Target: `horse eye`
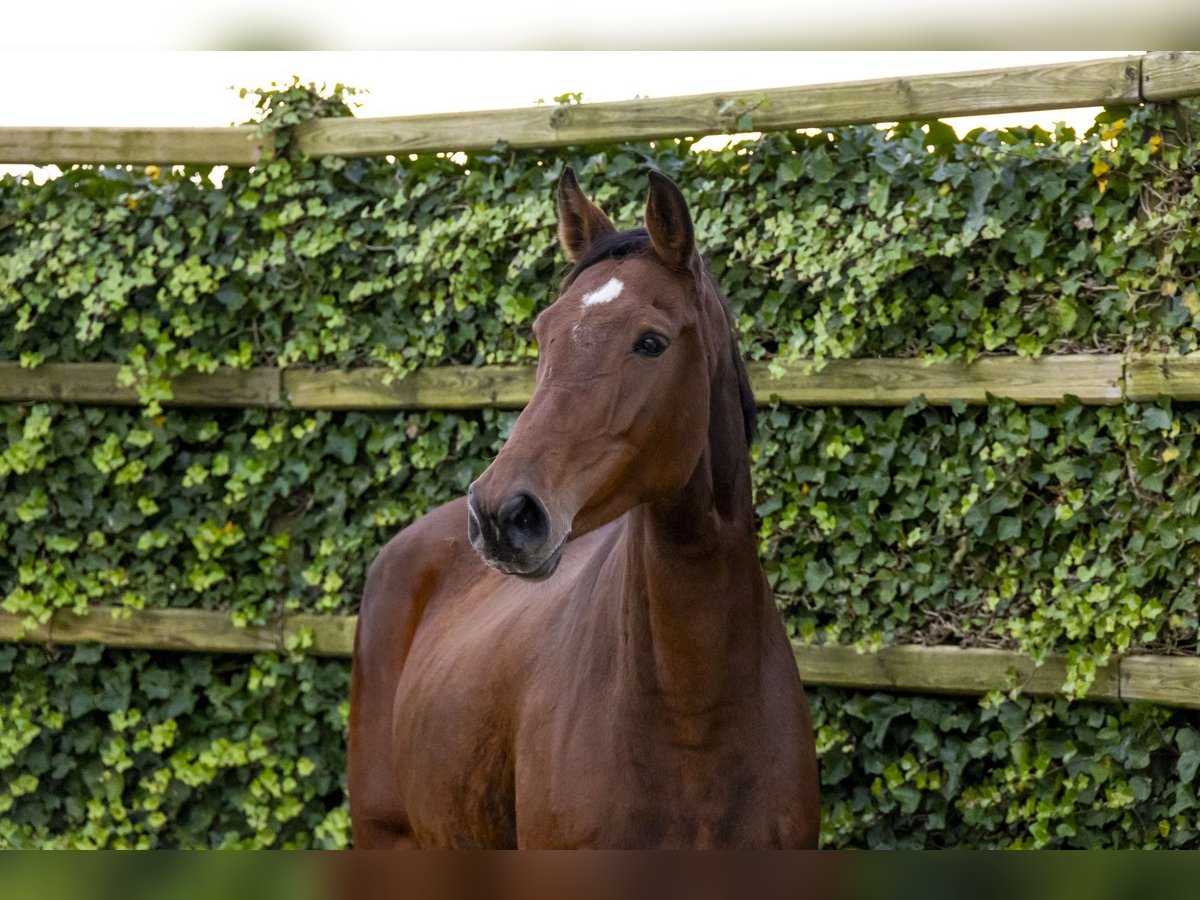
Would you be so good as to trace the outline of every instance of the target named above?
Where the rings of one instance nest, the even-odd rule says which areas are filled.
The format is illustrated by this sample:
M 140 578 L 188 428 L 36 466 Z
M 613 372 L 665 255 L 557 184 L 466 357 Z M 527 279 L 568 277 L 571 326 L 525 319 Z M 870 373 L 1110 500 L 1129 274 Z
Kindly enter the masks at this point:
M 641 336 L 635 343 L 632 350 L 639 355 L 652 358 L 659 356 L 667 349 L 668 343 L 665 337 L 652 333 L 648 333 Z

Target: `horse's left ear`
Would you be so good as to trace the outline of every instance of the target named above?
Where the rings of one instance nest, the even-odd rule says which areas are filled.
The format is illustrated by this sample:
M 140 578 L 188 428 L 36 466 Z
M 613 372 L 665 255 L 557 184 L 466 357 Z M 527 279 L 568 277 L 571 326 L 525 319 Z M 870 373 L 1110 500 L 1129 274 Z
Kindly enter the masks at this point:
M 694 228 L 686 202 L 678 187 L 667 177 L 652 170 L 649 174 L 650 188 L 645 215 L 645 225 L 655 252 L 668 266 L 678 269 L 690 269 L 695 251 Z
M 575 175 L 571 167 L 565 167 L 559 182 L 557 194 L 558 233 L 560 241 L 572 262 L 578 262 L 597 240 L 616 230 L 606 215 L 586 198 L 579 186 Z

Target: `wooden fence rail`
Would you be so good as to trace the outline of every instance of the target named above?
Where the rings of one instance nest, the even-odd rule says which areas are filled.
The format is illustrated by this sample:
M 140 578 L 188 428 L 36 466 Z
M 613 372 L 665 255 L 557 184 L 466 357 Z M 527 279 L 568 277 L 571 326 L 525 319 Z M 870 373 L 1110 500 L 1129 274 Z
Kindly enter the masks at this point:
M 164 128 L 123 127 L 0 127 L 0 163 L 53 164 L 178 164 L 253 166 L 273 155 L 273 141 L 257 135 L 257 129 L 251 126 L 232 127 Z
M 487 149 L 502 141 L 514 149 L 772 130 L 1132 103 L 1200 94 L 1200 52 L 1169 51 L 1136 56 L 990 70 L 652 99 L 398 117 L 320 119 L 296 129 L 297 146 L 310 155 L 362 156 Z M 257 136 L 254 128 L 36 128 L 0 127 L 0 163 L 63 164 L 176 163 L 254 165 L 273 153 L 270 138 Z
M 917 359 L 855 359 L 830 361 L 819 371 L 806 375 L 804 362 L 785 366 L 781 376 L 775 377 L 764 362 L 749 366 L 756 396 L 762 404 L 775 399 L 788 404 L 808 406 L 841 405 L 900 406 L 921 395 L 933 404 L 946 405 L 955 400 L 983 404 L 989 396 L 1012 399 L 1025 404 L 1057 403 L 1072 395 L 1088 405 L 1110 405 L 1129 400 L 1151 400 L 1161 395 L 1184 401 L 1200 400 L 1200 355 L 1178 356 L 1062 355 L 1032 359 L 1010 356 L 981 358 L 969 364 L 958 362 L 927 363 Z M 248 370 L 223 369 L 211 374 L 190 374 L 174 381 L 171 405 L 201 407 L 288 407 L 298 409 L 417 409 L 520 408 L 529 400 L 535 382 L 532 366 L 429 367 L 390 381 L 386 370 L 372 368 L 332 371 L 262 367 Z M 0 403 L 61 402 L 109 405 L 137 405 L 137 391 L 119 384 L 117 363 L 49 363 L 27 369 L 14 362 L 0 362 Z
M 46 625 L 25 630 L 20 616 L 0 613 L 0 641 L 67 645 L 96 642 L 114 648 L 238 654 L 287 651 L 297 645 L 310 655 L 345 658 L 351 656 L 356 617 L 302 614 L 287 615 L 268 626 L 236 627 L 225 612 L 187 609 L 126 610 L 95 606 L 82 616 L 66 610 L 57 611 Z M 1059 696 L 1066 677 L 1066 657 L 1050 656 L 1040 666 L 1023 654 L 1006 650 L 910 645 L 895 646 L 873 653 L 860 653 L 848 646 L 807 646 L 796 643 L 794 649 L 799 670 L 806 683 L 869 690 L 974 695 L 1017 687 L 1025 693 L 1042 696 Z M 1200 708 L 1200 657 L 1131 656 L 1116 659 L 1099 672 L 1087 698 L 1110 701 L 1145 701 L 1173 707 Z

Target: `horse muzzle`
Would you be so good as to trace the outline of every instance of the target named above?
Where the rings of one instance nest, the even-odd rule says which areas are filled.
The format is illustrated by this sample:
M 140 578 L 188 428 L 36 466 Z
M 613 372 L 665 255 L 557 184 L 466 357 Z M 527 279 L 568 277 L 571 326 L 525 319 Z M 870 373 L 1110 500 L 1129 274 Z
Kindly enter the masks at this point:
M 468 490 L 468 535 L 472 545 L 488 565 L 503 573 L 534 579 L 549 577 L 557 567 L 565 541 L 554 538 L 549 516 L 544 505 L 536 496 L 527 492 L 518 492 L 504 499 L 494 509 L 482 501 L 473 483 Z

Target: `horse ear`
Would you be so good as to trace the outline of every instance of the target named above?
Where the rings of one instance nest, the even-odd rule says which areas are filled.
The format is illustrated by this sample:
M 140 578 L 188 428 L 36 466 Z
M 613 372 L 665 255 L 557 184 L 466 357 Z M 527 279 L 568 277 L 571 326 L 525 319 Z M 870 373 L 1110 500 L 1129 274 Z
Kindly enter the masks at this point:
M 560 241 L 572 262 L 577 262 L 592 244 L 604 235 L 615 232 L 615 228 L 606 215 L 585 197 L 571 168 L 566 166 L 559 181 L 557 195 L 558 234 Z
M 645 216 L 645 224 L 655 252 L 667 265 L 677 269 L 690 268 L 695 250 L 694 229 L 685 199 L 679 189 L 669 178 L 652 170 L 649 174 L 650 187 Z

